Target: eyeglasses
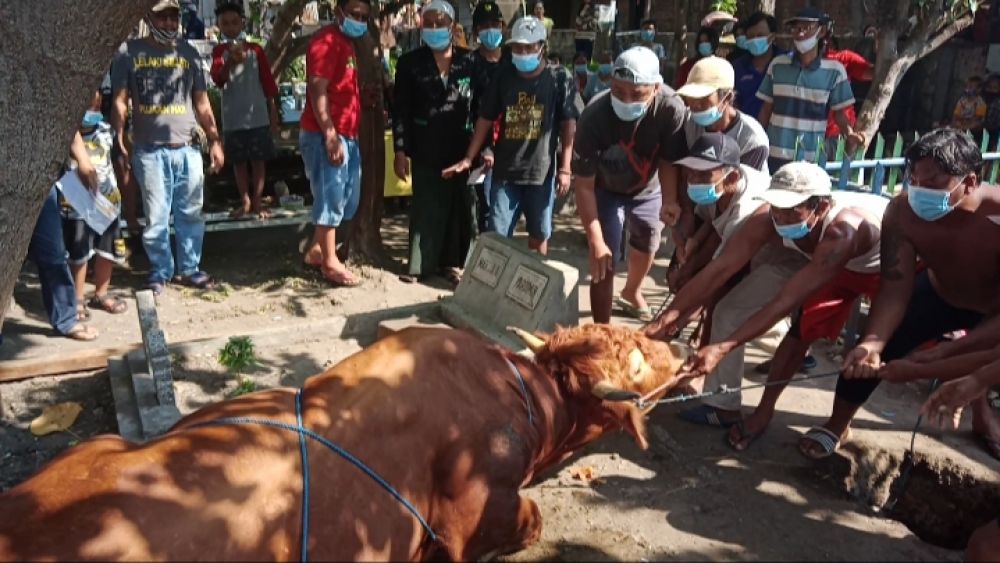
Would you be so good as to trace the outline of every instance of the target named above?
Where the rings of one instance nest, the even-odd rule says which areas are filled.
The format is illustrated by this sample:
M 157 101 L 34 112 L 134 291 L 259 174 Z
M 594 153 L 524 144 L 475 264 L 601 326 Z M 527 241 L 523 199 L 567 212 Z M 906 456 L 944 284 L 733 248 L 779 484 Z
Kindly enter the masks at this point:
M 793 34 L 806 33 L 814 30 L 818 28 L 818 22 L 799 22 L 795 23 L 789 24 L 788 29 L 789 33 Z

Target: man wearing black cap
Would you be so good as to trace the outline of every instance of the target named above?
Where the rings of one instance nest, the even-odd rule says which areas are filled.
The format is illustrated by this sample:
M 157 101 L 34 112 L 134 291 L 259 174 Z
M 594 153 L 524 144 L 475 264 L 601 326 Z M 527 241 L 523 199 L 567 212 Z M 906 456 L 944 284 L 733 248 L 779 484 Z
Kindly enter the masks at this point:
M 822 58 L 824 44 L 828 39 L 831 21 L 828 15 L 817 8 L 807 7 L 785 22 L 794 39 L 796 53 L 774 57 L 756 96 L 764 102 L 758 121 L 767 128 L 770 144 L 770 169 L 775 170 L 796 158 L 796 145 L 803 147 L 802 160 L 815 160 L 818 147 L 824 140 L 828 115 L 832 112 L 837 123 L 847 140 L 848 154 L 864 143 L 864 136 L 854 130 L 849 121 L 846 110 L 854 105 L 854 98 L 845 68 L 839 62 Z
M 473 118 L 478 115 L 479 107 L 501 62 L 510 60 L 509 52 L 502 49 L 504 22 L 502 13 L 498 5 L 493 0 L 486 0 L 478 3 L 473 14 L 473 29 L 479 44 L 478 49 L 472 54 L 473 62 L 473 91 L 472 110 Z M 479 231 L 484 233 L 488 228 L 490 201 L 489 196 L 489 187 L 493 176 L 490 168 L 484 182 L 476 184 L 477 208 L 477 219 Z M 494 127 L 494 132 L 482 153 L 484 158 L 493 159 L 491 147 L 499 132 L 499 120 Z

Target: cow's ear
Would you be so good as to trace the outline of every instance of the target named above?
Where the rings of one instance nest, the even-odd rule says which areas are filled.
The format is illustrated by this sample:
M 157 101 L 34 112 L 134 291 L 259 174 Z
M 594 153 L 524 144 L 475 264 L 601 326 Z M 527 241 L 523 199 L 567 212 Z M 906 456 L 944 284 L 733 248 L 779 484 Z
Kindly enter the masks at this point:
M 644 416 L 640 410 L 635 405 L 627 403 L 606 403 L 607 407 L 614 415 L 623 429 L 633 437 L 640 449 L 644 450 L 648 449 L 648 442 L 646 438 L 646 430 Z

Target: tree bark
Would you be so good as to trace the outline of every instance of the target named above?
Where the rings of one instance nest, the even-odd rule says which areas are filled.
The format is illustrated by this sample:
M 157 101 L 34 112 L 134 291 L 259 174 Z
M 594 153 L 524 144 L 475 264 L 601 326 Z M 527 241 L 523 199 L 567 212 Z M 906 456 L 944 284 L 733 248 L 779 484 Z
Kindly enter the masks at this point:
M 77 0 L 72 2 L 0 0 L 0 92 L 0 157 L 4 165 L 0 168 L 0 324 L 5 317 L 41 206 L 68 155 L 72 137 L 117 48 L 152 4 L 153 0 L 122 2 L 118 0 Z M 60 30 L 56 32 L 38 34 L 38 30 Z
M 276 76 L 280 76 L 278 69 L 283 70 L 295 57 L 292 52 L 292 48 L 295 43 L 292 36 L 295 20 L 302 12 L 308 0 L 286 0 L 276 15 L 273 28 L 265 49 L 265 53 L 271 63 L 272 72 Z M 308 37 L 305 42 L 307 45 Z
M 974 17 L 970 12 L 952 21 L 944 11 L 937 11 L 940 17 L 924 19 L 911 31 L 905 40 L 901 39 L 905 30 L 903 26 L 908 26 L 907 18 L 911 0 L 883 0 L 877 9 L 878 19 L 878 47 L 872 87 L 864 103 L 856 125 L 856 130 L 865 134 L 866 148 L 873 140 L 900 81 L 913 64 L 942 45 L 956 34 L 972 25 Z
M 743 19 L 758 11 L 773 15 L 775 12 L 775 0 L 740 0 L 738 3 L 738 12 L 740 19 Z

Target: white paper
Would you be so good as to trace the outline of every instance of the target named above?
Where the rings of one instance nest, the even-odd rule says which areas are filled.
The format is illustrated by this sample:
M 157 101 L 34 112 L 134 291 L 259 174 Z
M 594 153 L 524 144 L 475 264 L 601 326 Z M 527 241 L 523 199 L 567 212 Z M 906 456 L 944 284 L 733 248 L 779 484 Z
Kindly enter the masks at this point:
M 82 183 L 75 170 L 69 170 L 56 184 L 69 204 L 86 223 L 97 233 L 104 233 L 118 216 L 116 206 L 100 193 L 94 194 Z
M 485 164 L 479 167 L 474 169 L 470 172 L 469 177 L 467 184 L 470 185 L 476 185 L 480 184 L 484 182 L 486 177 Z

